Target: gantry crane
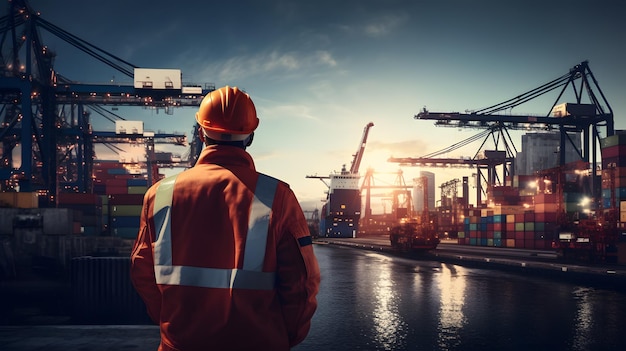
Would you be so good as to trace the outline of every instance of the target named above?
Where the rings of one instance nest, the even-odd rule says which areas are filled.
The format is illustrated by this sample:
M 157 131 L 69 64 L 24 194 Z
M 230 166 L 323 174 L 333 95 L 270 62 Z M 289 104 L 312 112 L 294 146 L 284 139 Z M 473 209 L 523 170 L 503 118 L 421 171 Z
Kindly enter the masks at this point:
M 0 161 L 0 190 L 8 190 L 18 186 L 21 192 L 40 191 L 53 207 L 58 188 L 71 188 L 81 192 L 89 191 L 92 167 L 95 140 L 103 135 L 92 131 L 88 108 L 95 110 L 101 105 L 124 106 L 138 106 L 165 110 L 168 114 L 176 107 L 198 105 L 202 97 L 215 88 L 210 84 L 203 87 L 198 85 L 177 87 L 166 84 L 163 88 L 153 88 L 149 81 L 140 86 L 111 84 L 101 85 L 77 83 L 57 73 L 52 66 L 56 55 L 43 42 L 39 30 L 45 30 L 126 76 L 134 77 L 139 67 L 114 56 L 45 20 L 24 0 L 10 0 L 7 15 L 0 18 L 0 106 L 2 153 Z M 21 150 L 19 159 L 13 160 L 14 151 L 18 146 Z M 127 136 L 118 134 L 121 139 Z
M 412 166 L 442 168 L 459 167 L 475 168 L 477 170 L 476 191 L 477 203 L 480 204 L 482 200 L 482 196 L 486 194 L 486 190 L 490 186 L 503 184 L 505 179 L 513 175 L 513 166 L 514 158 L 512 155 L 511 149 L 507 147 L 507 151 L 489 150 L 484 150 L 484 152 L 475 154 L 473 157 L 461 158 L 442 158 L 432 157 L 450 151 L 450 148 L 422 157 L 413 158 L 409 157 L 397 158 L 399 157 L 389 157 L 388 162 L 398 163 L 402 166 Z M 465 140 L 459 143 L 459 145 L 466 145 Z M 500 166 L 502 176 L 499 176 L 498 169 Z M 489 129 L 486 133 L 492 133 Z
M 458 184 L 462 182 L 458 179 L 452 179 L 440 185 L 441 193 L 441 204 L 438 211 L 438 220 L 440 232 L 445 233 L 451 237 L 456 238 L 462 222 L 459 215 L 462 211 L 458 208 L 465 209 L 465 199 L 462 199 L 462 203 L 459 203 L 458 192 Z M 462 184 L 466 185 L 466 178 Z
M 497 132 L 504 136 L 509 137 L 508 130 L 535 130 L 548 131 L 552 130 L 560 132 L 559 165 L 565 164 L 565 146 L 569 142 L 584 162 L 591 162 L 591 169 L 597 169 L 597 147 L 600 141 L 600 128 L 604 127 L 604 137 L 610 136 L 614 134 L 613 112 L 590 69 L 586 60 L 569 70 L 569 72 L 539 87 L 500 103 L 485 108 L 464 113 L 454 112 L 430 112 L 425 108 L 413 118 L 421 120 L 434 120 L 436 126 L 441 126 L 459 128 L 473 128 L 486 129 L 490 133 Z M 513 115 L 497 114 L 509 110 L 556 89 L 561 89 L 550 110 L 545 116 Z M 573 142 L 568 133 L 582 133 L 583 144 L 581 149 Z M 599 177 L 593 172 L 591 184 L 592 191 L 596 196 L 599 189 Z M 402 159 L 390 159 L 390 162 L 396 162 L 412 164 L 421 164 L 423 160 L 406 158 Z M 574 102 L 565 104 L 558 104 L 570 87 Z M 468 160 L 445 160 L 441 163 L 466 165 Z M 512 162 L 515 155 L 509 155 L 508 141 L 504 162 Z M 587 100 L 582 98 L 586 92 Z M 510 137 L 501 139 L 506 142 Z M 512 175 L 512 166 L 508 173 Z
M 364 195 L 365 199 L 364 214 L 362 219 L 364 223 L 367 223 L 372 216 L 371 202 L 372 192 L 371 194 L 372 189 L 381 189 L 392 190 L 389 195 L 392 202 L 392 212 L 395 214 L 398 208 L 406 208 L 408 213 L 411 211 L 412 207 L 408 201 L 410 201 L 410 192 L 411 186 L 406 184 L 403 176 L 403 172 L 400 168 L 397 172 L 390 172 L 396 176 L 393 184 L 380 185 L 376 184 L 374 174 L 382 174 L 379 172 L 375 172 L 374 168 L 368 168 L 364 176 L 360 189 L 361 194 L 365 193 Z M 401 215 L 406 216 L 407 214 Z

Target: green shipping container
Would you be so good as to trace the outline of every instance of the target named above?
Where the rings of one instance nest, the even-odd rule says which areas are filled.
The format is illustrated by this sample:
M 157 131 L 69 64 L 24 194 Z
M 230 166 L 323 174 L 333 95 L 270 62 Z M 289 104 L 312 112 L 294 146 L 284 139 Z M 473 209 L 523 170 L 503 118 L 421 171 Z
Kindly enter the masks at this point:
M 148 188 L 147 186 L 128 186 L 128 194 L 145 194 Z
M 524 225 L 524 230 L 528 232 L 529 231 L 534 231 L 535 229 L 535 222 L 525 222 Z
M 114 205 L 109 207 L 111 207 L 111 215 L 114 216 L 139 216 L 141 215 L 142 207 L 141 205 Z

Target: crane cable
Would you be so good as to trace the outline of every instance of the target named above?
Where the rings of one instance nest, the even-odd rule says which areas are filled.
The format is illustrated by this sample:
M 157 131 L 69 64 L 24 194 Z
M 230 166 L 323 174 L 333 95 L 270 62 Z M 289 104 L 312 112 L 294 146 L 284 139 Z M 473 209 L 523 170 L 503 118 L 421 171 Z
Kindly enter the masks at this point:
M 472 143 L 476 141 L 484 138 L 488 136 L 492 131 L 491 129 L 487 129 L 469 138 L 456 143 L 449 146 L 445 148 L 423 156 L 420 158 L 432 158 L 449 152 L 455 150 Z
M 497 104 L 477 110 L 471 112 L 474 114 L 491 114 L 515 107 L 557 88 L 568 84 L 571 79 L 571 73 L 568 73 L 545 84 L 520 95 Z

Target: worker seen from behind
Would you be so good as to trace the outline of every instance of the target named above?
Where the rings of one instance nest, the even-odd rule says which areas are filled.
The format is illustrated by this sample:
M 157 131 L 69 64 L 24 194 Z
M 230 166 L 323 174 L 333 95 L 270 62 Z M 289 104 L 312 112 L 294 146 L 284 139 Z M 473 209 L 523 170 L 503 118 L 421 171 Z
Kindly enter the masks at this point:
M 149 316 L 160 325 L 161 339 L 159 350 L 287 350 L 302 341 L 308 334 L 312 317 L 316 309 L 320 274 L 305 216 L 293 192 L 286 183 L 257 172 L 252 157 L 247 151 L 259 122 L 254 104 L 249 95 L 235 87 L 226 86 L 210 93 L 203 99 L 196 115 L 200 138 L 205 145 L 194 167 L 155 183 L 145 194 L 139 232 L 131 256 L 131 278 L 135 288 L 146 304 Z

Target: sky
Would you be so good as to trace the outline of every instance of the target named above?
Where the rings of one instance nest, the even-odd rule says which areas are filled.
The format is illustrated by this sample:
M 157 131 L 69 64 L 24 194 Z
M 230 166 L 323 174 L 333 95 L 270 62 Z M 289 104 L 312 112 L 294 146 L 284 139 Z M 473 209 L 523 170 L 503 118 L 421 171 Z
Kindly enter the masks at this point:
M 243 88 L 255 102 L 260 121 L 250 152 L 258 170 L 288 182 L 305 209 L 321 208 L 327 185 L 306 175 L 324 176 L 339 171 L 344 164 L 349 168 L 367 123 L 373 122 L 360 169 L 375 168 L 377 184 L 394 182 L 399 169 L 408 184 L 420 169 L 386 162 L 389 157 L 417 157 L 437 151 L 478 134 L 480 130 L 440 128 L 430 121 L 413 118 L 423 108 L 440 112 L 475 110 L 502 102 L 568 73 L 570 68 L 586 60 L 613 110 L 616 129 L 626 129 L 626 61 L 624 3 L 619 0 L 485 1 L 442 0 L 242 1 L 233 2 L 136 0 L 132 1 L 30 0 L 30 6 L 49 22 L 138 67 L 181 69 L 184 83 L 227 85 Z M 44 43 L 57 53 L 54 63 L 55 71 L 72 80 L 85 83 L 132 83 L 132 79 L 121 74 L 44 32 Z M 161 111 L 134 108 L 124 111 L 126 120 L 143 120 L 145 130 L 185 133 L 189 136 L 194 124 L 195 108 L 177 108 L 171 116 Z M 547 116 L 557 93 L 535 100 L 516 108 L 511 114 Z M 437 184 L 472 174 L 472 169 L 434 169 Z M 473 156 L 481 145 L 473 144 L 444 156 L 451 158 Z M 114 130 L 112 122 L 92 117 L 95 130 Z

